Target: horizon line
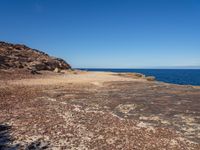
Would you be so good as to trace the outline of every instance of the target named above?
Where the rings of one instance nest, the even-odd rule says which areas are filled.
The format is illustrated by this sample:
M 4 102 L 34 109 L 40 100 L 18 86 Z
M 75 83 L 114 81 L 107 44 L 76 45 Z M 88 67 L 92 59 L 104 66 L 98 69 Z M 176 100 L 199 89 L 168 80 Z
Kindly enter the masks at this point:
M 114 68 L 110 67 L 75 67 L 75 69 L 200 69 L 200 66 L 170 66 L 166 67 L 112 67 Z

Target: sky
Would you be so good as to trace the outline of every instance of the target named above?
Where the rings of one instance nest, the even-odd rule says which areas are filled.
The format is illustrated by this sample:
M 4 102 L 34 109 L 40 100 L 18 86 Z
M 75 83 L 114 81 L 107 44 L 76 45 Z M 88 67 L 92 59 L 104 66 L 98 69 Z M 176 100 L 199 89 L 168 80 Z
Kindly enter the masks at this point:
M 64 59 L 75 68 L 146 68 L 186 66 L 200 66 L 200 0 L 1 0 L 0 7 L 0 41 L 25 44 L 32 48 L 41 50 L 53 56 L 60 57 Z

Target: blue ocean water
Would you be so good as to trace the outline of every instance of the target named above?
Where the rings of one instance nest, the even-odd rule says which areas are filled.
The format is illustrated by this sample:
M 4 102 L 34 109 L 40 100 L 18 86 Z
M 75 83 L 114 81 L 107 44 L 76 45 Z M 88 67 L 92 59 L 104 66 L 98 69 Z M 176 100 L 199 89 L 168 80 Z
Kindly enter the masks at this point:
M 196 85 L 200 86 L 200 69 L 83 69 L 81 70 L 96 71 L 101 71 L 118 72 L 132 72 L 141 73 L 147 76 L 155 76 L 157 81 L 159 81 L 176 84 L 185 85 Z

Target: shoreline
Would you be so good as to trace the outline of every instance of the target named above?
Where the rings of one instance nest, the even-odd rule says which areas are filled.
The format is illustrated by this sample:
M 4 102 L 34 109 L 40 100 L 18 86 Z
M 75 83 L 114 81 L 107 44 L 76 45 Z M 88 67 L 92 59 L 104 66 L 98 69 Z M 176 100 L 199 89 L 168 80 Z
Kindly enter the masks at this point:
M 195 78 L 194 74 L 196 74 L 198 76 L 200 72 L 199 73 L 200 69 L 115 69 L 107 69 L 99 68 L 101 69 L 89 68 L 91 69 L 86 69 L 84 70 L 92 71 L 94 72 L 99 70 L 102 71 L 109 71 L 121 73 L 137 73 L 142 74 L 148 76 L 153 76 L 158 80 L 162 82 L 170 83 L 174 84 L 185 85 L 200 86 L 200 83 L 198 79 L 194 80 L 192 79 L 193 77 Z M 195 71 L 194 73 L 190 73 L 190 71 Z M 183 76 L 182 74 L 189 74 Z M 187 77 L 190 76 L 191 76 L 191 79 Z M 170 77 L 172 79 L 166 79 Z M 187 72 L 182 72 L 184 71 L 186 71 Z M 180 70 L 181 72 L 179 72 Z M 181 81 L 178 81 L 179 80 Z
M 102 147 L 104 149 L 121 149 L 120 146 L 126 149 L 130 149 L 134 147 L 137 149 L 142 149 L 141 144 L 150 149 L 160 149 L 164 148 L 173 149 L 190 148 L 196 150 L 200 149 L 200 137 L 199 133 L 200 123 L 200 118 L 198 114 L 200 114 L 200 88 L 194 88 L 190 86 L 175 85 L 156 81 L 148 81 L 144 78 L 140 78 L 132 74 L 123 74 L 108 72 L 93 72 L 74 70 L 76 71 L 65 71 L 60 73 L 48 72 L 44 71 L 41 75 L 26 76 L 19 74 L 18 79 L 0 81 L 2 83 L 0 87 L 0 128 L 2 125 L 10 127 L 9 134 L 15 140 L 8 146 L 14 147 L 18 144 L 23 148 L 34 143 L 54 149 L 59 148 L 69 149 L 76 148 L 82 149 L 86 148 L 91 149 Z M 123 141 L 128 141 L 128 144 Z
M 17 77 L 15 77 L 20 79 L 18 80 L 27 79 L 34 79 L 50 77 L 56 76 L 69 75 L 73 75 L 87 73 L 95 73 L 103 75 L 105 74 L 108 75 L 120 76 L 125 78 L 134 79 L 134 80 L 138 79 L 138 81 L 142 81 L 140 80 L 146 81 L 148 77 L 152 77 L 153 79 L 146 82 L 155 82 L 163 84 L 170 85 L 180 86 L 196 88 L 200 88 L 200 85 L 180 84 L 166 82 L 157 80 L 155 76 L 146 76 L 145 74 L 134 72 L 121 72 L 103 71 L 90 71 L 74 69 L 75 70 L 68 71 L 70 70 L 64 70 L 60 73 L 55 73 L 51 71 L 40 71 L 38 75 L 31 75 L 30 73 L 26 73 L 22 78 Z M 13 70 L 0 70 L 0 78 L 1 76 L 0 83 L 3 79 L 2 77 L 5 75 L 1 75 L 1 73 L 9 72 L 11 73 L 16 71 Z M 8 79 L 7 79 L 4 80 L 9 80 L 12 81 L 16 79 L 12 79 L 10 80 L 8 75 Z M 24 73 L 24 72 L 18 74 L 18 76 L 25 74 Z M 12 77 L 12 73 L 10 76 Z M 139 75 L 141 76 L 138 76 Z

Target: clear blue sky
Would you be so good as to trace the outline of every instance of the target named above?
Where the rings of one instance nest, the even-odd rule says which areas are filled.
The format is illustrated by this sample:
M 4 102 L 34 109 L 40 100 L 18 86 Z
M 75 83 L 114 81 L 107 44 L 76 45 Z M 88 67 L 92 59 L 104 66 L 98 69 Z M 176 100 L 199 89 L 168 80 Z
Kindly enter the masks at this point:
M 135 68 L 167 66 L 200 66 L 200 0 L 1 0 L 0 5 L 0 40 L 10 42 L 27 44 L 30 47 L 42 50 L 52 55 L 63 58 L 67 61 L 74 67 L 90 67 L 113 68 Z

